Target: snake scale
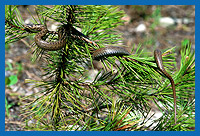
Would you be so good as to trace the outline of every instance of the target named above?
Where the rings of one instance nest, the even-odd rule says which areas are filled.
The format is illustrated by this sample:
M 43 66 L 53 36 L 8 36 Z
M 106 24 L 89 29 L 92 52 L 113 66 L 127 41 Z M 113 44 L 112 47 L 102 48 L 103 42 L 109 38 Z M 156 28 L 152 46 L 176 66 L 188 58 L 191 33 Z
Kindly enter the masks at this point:
M 50 51 L 54 51 L 62 49 L 66 44 L 66 30 L 64 26 L 59 27 L 58 32 L 58 41 L 52 42 L 48 42 L 42 39 L 49 33 L 49 31 L 46 26 L 38 24 L 30 25 L 30 24 L 28 25 L 24 25 L 26 30 L 33 31 L 38 31 L 38 32 L 34 38 L 35 40 L 36 45 L 42 49 Z
M 173 93 L 174 103 L 174 107 L 175 121 L 175 125 L 176 123 L 176 119 L 177 121 L 176 116 L 176 97 L 175 84 L 173 79 L 170 75 L 165 69 L 163 65 L 162 56 L 162 52 L 160 50 L 156 49 L 154 52 L 154 57 L 156 61 L 156 63 L 160 71 L 170 80 L 172 87 Z
M 54 51 L 62 49 L 66 44 L 66 39 L 68 31 L 73 31 L 71 32 L 70 32 L 72 37 L 78 38 L 86 41 L 95 45 L 98 45 L 93 42 L 89 40 L 86 36 L 74 28 L 67 25 L 62 25 L 58 30 L 58 41 L 52 42 L 48 42 L 42 39 L 49 33 L 49 30 L 43 25 L 37 24 L 33 24 L 35 25 L 25 25 L 25 29 L 29 30 L 30 31 L 35 30 L 33 31 L 38 31 L 38 32 L 35 37 L 35 41 L 36 45 L 42 49 L 50 51 Z M 110 56 L 118 56 L 131 55 L 127 50 L 121 47 L 115 46 L 107 46 L 109 47 L 100 48 L 94 51 L 92 55 L 93 59 L 97 60 Z M 162 55 L 161 51 L 157 49 L 154 52 L 154 57 L 157 65 L 159 69 L 170 81 L 172 86 L 174 102 L 174 107 L 175 121 L 175 125 L 176 123 L 176 99 L 175 84 L 173 79 L 166 71 L 163 66 Z

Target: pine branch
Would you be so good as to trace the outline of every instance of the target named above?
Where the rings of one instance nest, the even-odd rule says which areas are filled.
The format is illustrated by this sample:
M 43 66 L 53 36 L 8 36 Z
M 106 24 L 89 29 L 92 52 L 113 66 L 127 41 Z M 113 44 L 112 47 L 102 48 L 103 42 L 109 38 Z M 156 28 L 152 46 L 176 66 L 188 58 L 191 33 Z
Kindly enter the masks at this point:
M 97 74 L 93 81 L 89 82 L 88 70 L 94 60 L 92 58 L 92 49 L 97 49 L 108 45 L 120 43 L 120 34 L 116 34 L 115 27 L 123 23 L 121 19 L 123 12 L 112 6 L 65 6 L 37 6 L 38 20 L 44 24 L 49 21 L 53 21 L 73 26 L 74 30 L 81 30 L 75 32 L 80 35 L 76 36 L 68 35 L 66 46 L 61 50 L 51 52 L 47 51 L 42 56 L 46 63 L 42 66 L 46 73 L 42 76 L 48 77 L 42 81 L 26 80 L 26 82 L 34 83 L 36 88 L 42 88 L 42 91 L 22 99 L 26 101 L 31 98 L 35 98 L 23 108 L 23 115 L 26 122 L 33 120 L 35 124 L 30 124 L 26 127 L 38 130 L 90 130 L 114 131 L 121 130 L 144 130 L 148 129 L 155 130 L 188 130 L 188 127 L 194 126 L 188 121 L 194 121 L 194 89 L 195 67 L 194 60 L 190 45 L 182 47 L 182 64 L 179 71 L 171 74 L 175 80 L 178 99 L 178 123 L 174 126 L 173 103 L 172 92 L 170 82 L 159 71 L 155 62 L 154 57 L 146 57 L 140 56 L 144 53 L 138 48 L 135 53 L 129 56 L 111 56 L 100 60 L 103 67 Z M 8 21 L 6 31 L 7 29 L 6 37 L 12 39 L 11 43 L 24 37 L 16 33 L 17 30 L 23 33 L 28 31 L 22 28 L 24 24 L 22 20 L 18 19 L 19 14 L 17 7 L 7 6 L 7 11 L 6 20 Z M 164 53 L 163 59 L 168 72 L 174 68 L 175 56 L 172 48 Z M 149 116 L 151 109 L 150 101 L 153 101 L 163 114 L 160 119 L 151 121 L 157 126 L 146 125 L 153 116 Z M 56 40 L 54 33 L 49 33 L 48 39 L 52 40 Z M 179 127 L 180 124 L 188 124 L 184 127 Z M 191 117 L 186 120 L 185 115 Z M 88 41 L 83 39 L 89 37 Z M 89 40 L 97 43 L 88 42 Z M 187 93 L 182 94 L 183 90 Z M 8 27 L 12 28 L 10 32 Z M 188 102 L 189 98 L 193 100 Z

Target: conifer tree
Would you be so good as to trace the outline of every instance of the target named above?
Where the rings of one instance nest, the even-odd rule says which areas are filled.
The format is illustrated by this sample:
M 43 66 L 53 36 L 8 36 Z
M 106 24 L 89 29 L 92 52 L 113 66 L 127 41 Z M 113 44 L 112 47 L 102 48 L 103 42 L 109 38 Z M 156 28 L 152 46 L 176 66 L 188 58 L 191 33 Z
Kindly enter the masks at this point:
M 152 57 L 142 57 L 143 52 L 140 46 L 128 56 L 114 56 L 104 57 L 98 60 L 103 66 L 98 72 L 93 80 L 90 80 L 89 70 L 94 69 L 93 62 L 95 61 L 92 56 L 93 52 L 98 49 L 109 45 L 118 46 L 121 40 L 121 34 L 117 32 L 114 28 L 123 24 L 122 18 L 125 14 L 115 6 L 84 5 L 80 6 L 76 5 L 59 5 L 51 7 L 45 6 L 36 6 L 38 18 L 33 17 L 32 23 L 45 25 L 50 22 L 57 22 L 61 27 L 64 23 L 70 26 L 67 32 L 66 39 L 66 46 L 59 50 L 53 51 L 49 51 L 39 48 L 36 43 L 31 47 L 33 51 L 33 61 L 40 61 L 41 57 L 46 63 L 42 66 L 45 72 L 42 76 L 47 78 L 39 81 L 27 78 L 26 83 L 34 83 L 34 87 L 41 88 L 40 92 L 23 98 L 22 101 L 33 100 L 22 107 L 22 115 L 27 124 L 26 129 L 43 130 L 54 130 L 59 131 L 63 130 L 106 131 L 133 130 L 180 131 L 187 131 L 194 127 L 195 109 L 194 93 L 195 83 L 195 72 L 194 51 L 191 51 L 191 44 L 183 42 L 181 53 L 181 66 L 179 70 L 174 71 L 175 59 L 174 48 L 168 50 L 163 54 L 164 65 L 168 72 L 173 69 L 172 73 L 176 84 L 177 104 L 177 123 L 174 125 L 174 118 L 173 95 L 170 82 L 166 77 L 159 72 L 152 52 Z M 6 6 L 5 25 L 6 23 L 6 44 L 12 43 L 31 35 L 35 36 L 38 32 L 31 31 L 27 29 L 19 11 L 16 6 Z M 159 119 L 153 119 L 151 115 L 152 111 L 151 103 L 154 103 L 163 114 Z M 50 32 L 43 40 L 50 42 L 58 40 L 58 32 Z M 31 124 L 27 123 L 31 120 L 35 123 Z M 72 27 L 78 30 L 74 33 Z

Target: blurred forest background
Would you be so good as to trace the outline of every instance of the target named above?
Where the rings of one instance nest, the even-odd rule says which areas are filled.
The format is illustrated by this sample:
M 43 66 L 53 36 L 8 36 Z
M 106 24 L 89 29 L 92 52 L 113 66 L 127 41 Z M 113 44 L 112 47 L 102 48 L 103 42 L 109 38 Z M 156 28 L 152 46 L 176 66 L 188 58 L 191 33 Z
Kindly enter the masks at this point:
M 180 51 L 181 43 L 186 39 L 191 41 L 192 45 L 192 49 L 195 50 L 195 6 L 191 5 L 170 5 L 154 6 L 142 5 L 138 6 L 134 5 L 122 5 L 124 6 L 119 6 L 121 11 L 122 9 L 127 14 L 121 19 L 125 20 L 125 24 L 116 28 L 119 32 L 123 34 L 123 45 L 127 46 L 130 51 L 135 43 L 136 47 L 140 44 L 142 49 L 144 49 L 145 55 L 152 56 L 154 48 L 158 48 L 164 51 L 172 47 L 176 46 L 175 50 L 177 54 L 177 68 L 179 68 L 180 56 Z M 12 75 L 12 81 L 9 86 L 7 85 L 5 89 L 5 131 L 23 131 L 23 128 L 19 125 L 23 125 L 20 115 L 20 106 L 21 104 L 19 100 L 21 97 L 29 95 L 35 92 L 38 92 L 37 88 L 32 89 L 31 84 L 25 84 L 24 81 L 26 79 L 32 79 L 39 80 L 42 70 L 40 66 L 41 61 L 35 63 L 31 63 L 30 58 L 30 54 L 28 54 L 29 49 L 30 49 L 28 45 L 33 42 L 30 37 L 22 39 L 22 40 L 12 44 L 6 45 L 5 50 L 5 63 L 6 67 L 5 76 L 8 77 Z M 30 23 L 30 14 L 27 9 L 35 16 L 34 6 L 23 5 L 25 6 L 19 6 L 19 10 L 25 22 Z M 51 24 L 50 29 L 54 29 L 55 24 Z

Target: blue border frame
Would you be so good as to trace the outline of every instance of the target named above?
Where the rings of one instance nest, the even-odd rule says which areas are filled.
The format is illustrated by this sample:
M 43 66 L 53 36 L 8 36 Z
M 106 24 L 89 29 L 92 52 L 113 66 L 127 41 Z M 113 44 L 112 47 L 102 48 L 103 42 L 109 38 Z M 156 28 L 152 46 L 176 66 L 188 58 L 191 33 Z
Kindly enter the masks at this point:
M 100 0 L 102 1 L 98 0 L 63 0 L 48 0 L 48 2 L 47 2 L 44 0 L 36 0 L 32 1 L 20 0 L 14 1 L 16 0 L 8 0 L 3 4 L 16 5 L 51 5 L 86 5 L 193 5 L 198 3 L 198 0 L 163 0 Z
M 197 27 L 200 23 L 200 0 L 145 0 L 86 0 L 70 0 L 72 1 L 66 0 L 48 0 L 47 2 L 44 0 L 36 0 L 32 1 L 22 0 L 3 0 L 5 1 L 1 1 L 0 8 L 1 17 L 0 24 L 0 29 L 2 33 L 0 35 L 0 53 L 1 57 L 0 66 L 0 75 L 2 78 L 2 80 L 0 80 L 0 84 L 4 89 L 5 87 L 5 81 L 4 83 L 5 75 L 5 63 L 3 60 L 5 57 L 5 40 L 4 42 L 5 36 L 5 5 L 65 5 L 63 4 L 72 5 L 195 5 L 195 23 Z M 1 136 L 6 135 L 6 136 L 31 135 L 54 135 L 52 136 L 59 135 L 87 135 L 85 136 L 92 135 L 120 135 L 118 136 L 127 135 L 135 135 L 139 136 L 150 135 L 158 136 L 163 135 L 170 135 L 189 136 L 187 135 L 195 136 L 199 134 L 200 134 L 199 127 L 199 122 L 200 118 L 199 113 L 200 113 L 199 108 L 196 108 L 196 120 L 195 131 L 189 132 L 183 132 L 177 131 L 179 132 L 165 131 L 160 131 L 138 132 L 140 131 L 132 132 L 80 132 L 76 131 L 76 132 L 39 132 L 33 131 L 29 132 L 21 131 L 5 131 L 5 95 L 4 90 L 3 88 L 0 92 L 1 92 L 0 99 L 1 105 L 0 103 L 0 108 L 3 112 L 0 116 L 0 134 Z M 195 93 L 196 97 L 196 107 L 200 107 L 199 99 L 200 97 L 200 92 L 196 91 Z M 195 34 L 195 44 L 198 45 L 200 42 L 200 38 L 197 37 L 200 35 L 200 31 L 196 31 Z M 200 46 L 197 46 L 195 47 L 196 55 L 195 53 L 196 58 L 200 58 L 200 50 Z M 195 86 L 197 91 L 198 90 L 200 89 L 200 85 L 197 83 L 200 83 L 200 78 L 196 78 L 195 82 L 196 82 Z M 200 69 L 200 59 L 196 59 L 196 69 Z M 200 77 L 200 71 L 196 70 L 196 77 Z

